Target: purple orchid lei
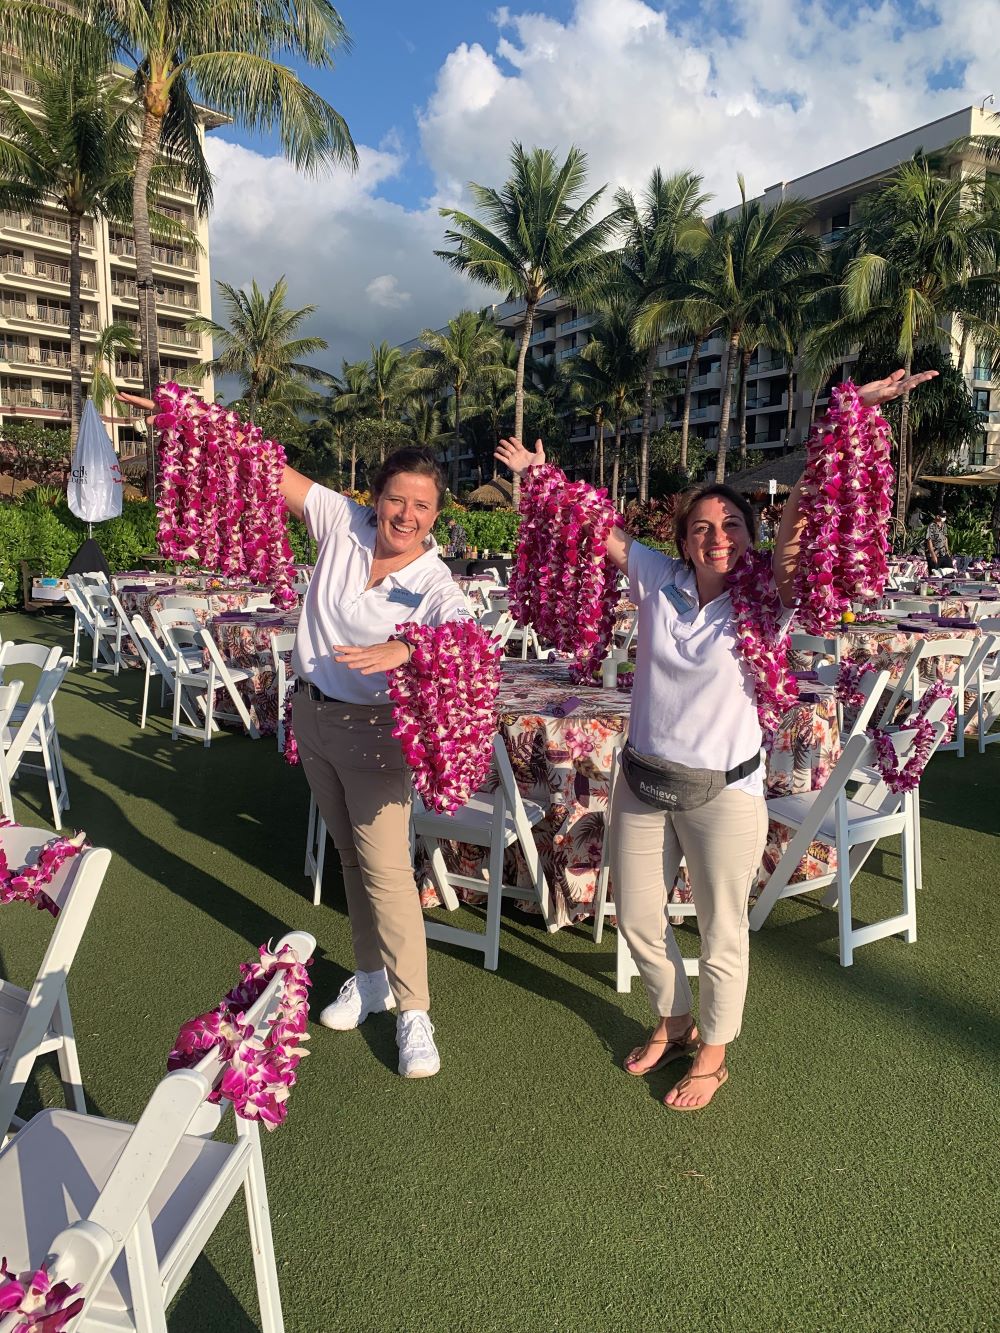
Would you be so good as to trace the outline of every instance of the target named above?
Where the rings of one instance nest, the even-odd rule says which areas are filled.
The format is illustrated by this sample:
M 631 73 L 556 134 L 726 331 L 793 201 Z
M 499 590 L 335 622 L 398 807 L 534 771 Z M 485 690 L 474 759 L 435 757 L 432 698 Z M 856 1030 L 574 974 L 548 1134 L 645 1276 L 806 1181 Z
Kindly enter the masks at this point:
M 800 561 L 795 577 L 794 590 L 800 627 L 809 634 L 826 635 L 840 624 L 842 614 L 854 600 L 868 601 L 882 594 L 888 573 L 888 526 L 892 505 L 891 439 L 888 424 L 875 408 L 865 407 L 850 379 L 831 391 L 831 409 L 810 436 L 801 489 L 800 510 L 805 520 L 801 543 L 809 558 Z
M 279 488 L 286 459 L 281 444 L 264 438 L 259 428 L 219 405 L 205 403 L 196 394 L 171 382 L 158 387 L 155 396 L 159 412 L 153 423 L 161 433 L 160 456 L 161 491 L 157 502 L 159 521 L 157 540 L 162 555 L 173 560 L 193 560 L 230 578 L 240 577 L 272 585 L 272 604 L 283 609 L 295 605 L 293 555 L 287 538 L 285 505 Z
M 288 947 L 276 955 L 266 946 L 261 946 L 259 962 L 240 965 L 241 980 L 222 1000 L 217 1008 L 183 1024 L 167 1062 L 168 1071 L 196 1065 L 205 1053 L 217 1047 L 227 1067 L 218 1089 L 211 1094 L 209 1101 L 231 1100 L 236 1114 L 244 1119 L 257 1119 L 270 1131 L 284 1121 L 299 1062 L 308 1052 L 302 1044 L 308 1040 L 308 961 L 300 964 Z M 252 1026 L 244 1021 L 245 1011 L 256 1001 L 279 970 L 283 974 L 277 1013 L 264 1039 L 254 1038 Z
M 298 765 L 300 761 L 297 743 L 291 718 L 294 690 L 286 695 L 284 710 L 284 733 L 285 741 L 283 755 L 285 762 L 291 766 Z
M 10 868 L 4 851 L 0 847 L 0 904 L 18 901 L 32 903 L 40 910 L 46 910 L 54 917 L 59 916 L 60 908 L 44 890 L 64 863 L 82 851 L 87 844 L 85 834 L 80 832 L 71 838 L 56 836 L 40 849 L 34 862 L 14 870 Z M 18 827 L 10 820 L 0 820 L 0 827 Z
M 781 632 L 782 606 L 773 575 L 772 560 L 769 554 L 748 548 L 729 575 L 729 590 L 736 626 L 736 647 L 754 682 L 755 702 L 766 746 L 769 750 L 781 718 L 798 699 L 798 683 L 788 664 L 788 639 Z
M 841 662 L 834 687 L 837 698 L 844 707 L 856 710 L 860 709 L 865 701 L 865 696 L 860 687 L 860 682 L 863 676 L 879 669 L 871 658 L 857 663 L 845 657 Z
M 429 809 L 449 814 L 464 804 L 486 779 L 492 758 L 492 742 L 497 730 L 496 700 L 499 689 L 501 648 L 475 621 L 463 620 L 432 626 L 409 623 L 397 626 L 396 637 L 412 646 L 409 662 L 388 672 L 388 693 L 394 704 L 394 735 L 400 739 L 404 758 L 412 770 L 413 785 Z
M 875 727 L 869 733 L 874 743 L 877 766 L 886 785 L 896 794 L 912 791 L 917 788 L 931 753 L 936 727 L 926 719 L 932 702 L 946 697 L 952 702 L 943 720 L 947 728 L 954 724 L 956 716 L 954 689 L 943 681 L 934 681 L 922 694 L 915 710 L 898 730 L 916 732 L 910 757 L 900 770 L 898 763 L 898 757 L 889 732 Z
M 39 1269 L 16 1274 L 8 1269 L 5 1257 L 0 1262 L 0 1316 L 15 1316 L 14 1321 L 3 1319 L 3 1327 L 13 1333 L 65 1333 L 71 1320 L 83 1309 L 84 1298 L 78 1295 L 82 1284 L 71 1285 L 63 1281 L 52 1282 L 44 1265 Z
M 542 641 L 574 656 L 571 676 L 577 683 L 591 683 L 598 677 L 612 637 L 615 607 L 618 601 L 617 570 L 607 555 L 608 538 L 618 517 L 604 490 L 597 490 L 585 482 L 570 483 L 560 469 L 549 464 L 528 469 L 522 479 L 520 507 L 522 518 L 514 564 L 510 578 L 510 608 L 518 625 L 532 624 Z

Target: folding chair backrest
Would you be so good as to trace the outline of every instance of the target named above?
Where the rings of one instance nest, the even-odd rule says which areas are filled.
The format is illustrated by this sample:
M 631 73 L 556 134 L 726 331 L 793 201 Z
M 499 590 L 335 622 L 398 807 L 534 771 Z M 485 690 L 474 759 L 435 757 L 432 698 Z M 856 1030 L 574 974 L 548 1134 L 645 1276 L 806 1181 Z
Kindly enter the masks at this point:
M 885 670 L 865 672 L 858 680 L 857 690 L 864 698 L 853 721 L 849 735 L 863 734 L 869 725 L 872 717 L 890 681 L 890 671 Z M 834 664 L 825 664 L 816 669 L 821 683 L 835 686 L 840 667 Z M 847 737 L 841 737 L 842 744 L 846 744 Z
M 793 631 L 789 637 L 789 649 L 794 652 L 806 652 L 818 656 L 831 658 L 835 663 L 840 661 L 840 641 L 834 637 L 826 637 Z
M 248 598 L 244 609 L 248 611 L 263 609 L 274 609 L 274 605 L 271 592 L 266 593 L 252 594 Z
M 140 1274 L 132 1272 L 133 1260 L 143 1247 L 129 1244 L 137 1228 L 152 1242 L 148 1229 L 151 1198 L 185 1135 L 192 1133 L 208 1137 L 224 1113 L 206 1103 L 208 1096 L 220 1086 L 228 1065 L 213 1050 L 193 1068 L 176 1070 L 167 1074 L 156 1087 L 87 1218 L 64 1230 L 51 1244 L 51 1278 L 83 1283 L 84 1306 L 81 1321 L 123 1250 L 129 1248 L 130 1281 L 134 1298 L 141 1295 Z M 246 1014 L 246 1021 L 254 1026 L 254 1036 L 262 1041 L 278 1017 L 276 1001 L 283 980 L 279 972 Z M 284 936 L 275 949 L 275 953 L 289 945 L 301 963 L 307 961 L 315 949 L 315 939 L 303 931 Z M 238 1121 L 238 1133 L 251 1139 L 259 1154 L 259 1136 L 256 1121 Z M 195 1190 L 190 1207 L 206 1206 Z M 156 1274 L 145 1274 L 157 1287 Z M 204 1227 L 205 1238 L 212 1228 Z
M 44 725 L 46 717 L 50 715 L 54 698 L 65 677 L 72 660 L 66 656 L 58 659 L 54 666 L 43 671 L 33 696 L 23 717 L 18 721 L 17 730 L 6 750 L 6 761 L 9 773 L 13 774 L 33 737 Z
M 203 613 L 207 611 L 207 600 L 203 597 L 197 597 L 179 593 L 177 594 L 169 594 L 161 598 L 161 605 L 164 610 L 185 610 Z
M 900 702 L 905 698 L 918 699 L 921 693 L 919 668 L 920 663 L 942 657 L 966 658 L 972 650 L 974 639 L 949 637 L 939 640 L 920 639 L 913 647 L 881 716 L 879 725 L 883 727 L 891 725 Z
M 149 662 L 160 674 L 169 680 L 173 680 L 175 672 L 175 664 L 155 637 L 149 627 L 138 613 L 128 619 L 132 627 L 133 637 L 139 651 L 145 662 Z
M 508 609 L 495 609 L 487 612 L 479 619 L 478 624 L 502 644 L 506 643 L 515 628 L 515 623 Z
M 63 863 L 45 890 L 60 910 L 53 920 L 51 936 L 35 978 L 28 990 L 23 1012 L 0 1071 L 0 1137 L 5 1133 L 14 1115 L 33 1062 L 30 1057 L 45 1038 L 103 882 L 111 857 L 111 852 L 103 848 L 89 848 Z M 54 836 L 44 829 L 15 826 L 0 829 L 0 844 L 11 867 L 21 867 Z
M 0 685 L 0 815 L 9 819 L 13 819 L 13 805 L 10 790 L 10 780 L 11 770 L 8 764 L 4 739 L 7 727 L 23 687 L 23 681 L 18 679 L 6 685 Z
M 32 666 L 43 672 L 52 668 L 58 663 L 63 650 L 58 646 L 48 647 L 42 644 L 30 643 L 19 643 L 9 639 L 0 646 L 0 681 L 4 680 L 4 674 L 7 669 L 17 666 Z
M 202 625 L 194 611 L 190 608 L 166 606 L 153 609 L 153 615 L 161 636 L 169 651 L 174 652 L 182 648 L 196 646 Z
M 88 633 L 92 632 L 94 621 L 94 611 L 88 596 L 77 586 L 69 582 L 66 591 L 66 599 L 76 615 Z

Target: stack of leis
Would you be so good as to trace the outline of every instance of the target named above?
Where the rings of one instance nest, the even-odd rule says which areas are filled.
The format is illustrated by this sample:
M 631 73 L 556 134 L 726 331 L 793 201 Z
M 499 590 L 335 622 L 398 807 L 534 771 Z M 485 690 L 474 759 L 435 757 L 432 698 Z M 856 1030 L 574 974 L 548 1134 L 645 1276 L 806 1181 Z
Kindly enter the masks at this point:
M 922 694 L 915 710 L 898 730 L 916 732 L 910 756 L 901 770 L 898 765 L 898 757 L 889 732 L 878 728 L 871 729 L 869 733 L 874 743 L 876 764 L 886 785 L 896 794 L 911 791 L 917 787 L 930 756 L 936 730 L 935 725 L 926 719 L 932 702 L 946 697 L 952 702 L 942 721 L 948 730 L 954 723 L 956 714 L 953 688 L 943 681 L 935 681 Z
M 284 503 L 279 488 L 286 457 L 281 444 L 264 438 L 259 428 L 219 405 L 206 403 L 194 393 L 169 382 L 155 392 L 159 413 L 154 423 L 161 433 L 158 547 L 164 556 L 174 560 L 191 560 L 225 575 L 273 585 L 273 604 L 285 608 L 295 604 L 293 558 L 286 531 Z
M 5 853 L 0 846 L 0 905 L 18 901 L 32 903 L 40 910 L 49 911 L 54 918 L 59 915 L 60 908 L 44 890 L 44 886 L 50 883 L 62 865 L 82 850 L 86 844 L 85 834 L 81 832 L 70 838 L 57 836 L 41 848 L 32 864 L 13 870 L 9 867 Z M 16 827 L 9 821 L 0 819 L 0 827 Z
M 798 699 L 798 684 L 788 664 L 787 641 L 781 626 L 782 606 L 773 576 L 771 556 L 748 548 L 730 574 L 729 589 L 735 622 L 737 648 L 754 681 L 756 706 L 765 744 L 769 746 L 782 716 Z
M 78 1295 L 82 1284 L 71 1285 L 64 1281 L 52 1282 L 44 1265 L 40 1269 L 16 1274 L 8 1269 L 5 1257 L 0 1262 L 0 1327 L 12 1333 L 64 1333 L 70 1322 L 83 1308 L 84 1298 Z
M 387 672 L 388 693 L 394 704 L 394 735 L 400 739 L 404 758 L 413 771 L 413 784 L 428 809 L 449 814 L 466 802 L 485 780 L 491 763 L 493 738 L 496 733 L 496 699 L 499 688 L 501 650 L 496 641 L 471 619 L 432 626 L 409 623 L 397 627 L 397 637 L 411 645 L 410 659 L 405 665 Z
M 574 655 L 576 681 L 592 681 L 598 674 L 612 636 L 615 607 L 618 601 L 617 571 L 607 556 L 608 537 L 618 517 L 603 490 L 596 490 L 584 482 L 570 483 L 559 469 L 549 464 L 528 469 L 522 479 L 520 510 L 522 517 L 515 560 L 510 579 L 510 607 L 518 625 L 532 624 L 542 641 Z
M 260 962 L 240 965 L 241 981 L 223 999 L 217 1009 L 184 1023 L 166 1063 L 169 1070 L 194 1066 L 208 1050 L 218 1047 L 220 1059 L 228 1064 L 220 1085 L 209 1099 L 217 1102 L 223 1096 L 231 1100 L 236 1114 L 245 1119 L 258 1119 L 271 1131 L 284 1121 L 291 1089 L 296 1080 L 296 1067 L 307 1052 L 302 1044 L 308 1040 L 308 963 L 299 963 L 288 946 L 276 955 L 269 951 L 269 946 L 260 946 Z M 282 976 L 277 1012 L 264 1039 L 255 1037 L 253 1026 L 244 1021 L 245 1011 L 256 1001 L 279 970 Z
M 807 555 L 797 566 L 794 588 L 800 627 L 807 633 L 823 635 L 834 629 L 853 600 L 868 601 L 881 595 L 888 575 L 888 524 L 892 502 L 892 469 L 889 461 L 891 442 L 888 424 L 875 409 L 864 406 L 851 380 L 831 390 L 831 409 L 810 437 L 801 488 L 800 511 L 805 520 L 800 547 Z

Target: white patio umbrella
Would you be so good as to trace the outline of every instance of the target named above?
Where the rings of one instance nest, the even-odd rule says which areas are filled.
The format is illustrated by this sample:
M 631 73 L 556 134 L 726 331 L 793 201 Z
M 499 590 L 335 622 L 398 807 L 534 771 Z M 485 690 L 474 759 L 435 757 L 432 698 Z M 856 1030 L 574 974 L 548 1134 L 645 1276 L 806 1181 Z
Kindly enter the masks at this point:
M 121 515 L 124 484 L 117 455 L 92 400 L 88 399 L 83 411 L 76 445 L 73 455 L 67 497 L 70 510 L 88 523 L 88 534 L 92 536 L 92 524 Z

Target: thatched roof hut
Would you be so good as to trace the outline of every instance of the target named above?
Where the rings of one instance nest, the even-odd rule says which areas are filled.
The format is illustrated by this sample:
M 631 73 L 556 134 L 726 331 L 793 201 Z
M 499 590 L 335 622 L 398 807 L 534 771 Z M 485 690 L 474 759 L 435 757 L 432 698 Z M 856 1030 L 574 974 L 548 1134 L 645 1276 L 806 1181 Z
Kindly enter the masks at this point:
M 769 496 L 769 480 L 775 480 L 777 496 L 787 496 L 802 474 L 805 466 L 805 449 L 800 449 L 786 455 L 776 454 L 757 467 L 725 476 L 726 484 L 747 496 Z
M 503 478 L 494 478 L 477 488 L 468 495 L 466 502 L 469 507 L 485 508 L 490 509 L 505 508 L 509 509 L 513 507 L 513 485 L 510 480 Z

